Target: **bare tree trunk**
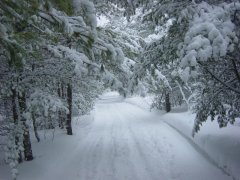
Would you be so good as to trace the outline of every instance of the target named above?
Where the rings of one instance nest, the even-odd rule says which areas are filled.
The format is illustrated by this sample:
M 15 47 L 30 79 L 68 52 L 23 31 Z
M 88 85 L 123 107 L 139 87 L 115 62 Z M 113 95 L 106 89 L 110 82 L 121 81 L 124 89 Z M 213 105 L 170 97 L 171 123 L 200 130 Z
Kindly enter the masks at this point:
M 62 130 L 64 128 L 63 121 L 64 121 L 63 118 L 63 114 L 60 110 L 58 113 L 59 118 L 58 122 L 59 124 L 59 126 Z M 59 83 L 58 90 L 58 95 L 61 99 L 62 97 L 62 93 L 64 92 L 61 92 L 61 83 Z
M 67 119 L 66 124 L 67 133 L 68 135 L 72 135 L 72 128 L 71 124 L 72 116 L 72 88 L 71 84 L 68 84 L 67 87 L 67 101 L 69 112 L 67 115 Z
M 17 124 L 18 120 L 17 106 L 16 102 L 17 104 L 16 99 L 16 90 L 12 90 L 12 106 L 13 116 L 14 124 Z
M 18 123 L 18 114 L 17 107 L 18 109 L 17 104 L 17 94 L 15 89 L 12 89 L 12 106 L 13 120 L 15 125 L 19 124 Z M 21 153 L 19 150 L 18 155 L 18 161 L 19 163 L 23 162 L 23 158 Z M 18 147 L 19 142 L 19 138 L 16 134 L 15 139 L 15 143 Z
M 165 95 L 165 104 L 166 112 L 170 112 L 171 110 L 171 105 L 170 101 L 169 92 L 166 92 Z
M 65 92 L 64 89 L 65 91 L 64 85 L 65 84 L 61 83 L 61 97 L 64 98 L 65 98 L 66 94 L 65 96 Z
M 29 128 L 26 122 L 26 120 L 22 115 L 21 117 L 21 121 L 24 129 L 23 138 L 24 152 L 24 156 L 26 161 L 30 161 L 34 159 L 33 158 L 31 144 L 29 130 Z M 25 111 L 26 107 L 26 99 L 24 91 L 22 95 L 23 96 L 18 96 L 20 109 L 21 113 L 21 114 Z

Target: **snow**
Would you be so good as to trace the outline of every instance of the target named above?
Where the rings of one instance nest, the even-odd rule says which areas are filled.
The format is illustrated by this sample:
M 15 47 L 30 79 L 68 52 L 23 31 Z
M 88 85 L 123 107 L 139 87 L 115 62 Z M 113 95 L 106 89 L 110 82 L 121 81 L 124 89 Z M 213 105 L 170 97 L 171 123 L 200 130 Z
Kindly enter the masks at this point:
M 131 75 L 132 73 L 131 68 L 133 68 L 136 62 L 126 57 L 125 57 L 123 62 L 121 66 L 122 66 L 122 67 L 127 73 Z
M 199 133 L 195 135 L 194 140 L 191 136 L 191 130 L 193 126 L 194 114 L 189 114 L 189 112 L 182 113 L 174 113 L 166 114 L 163 118 L 167 119 L 167 122 L 173 126 L 178 129 L 188 137 L 203 150 L 210 156 L 213 161 L 215 161 L 218 166 L 235 178 L 240 177 L 239 169 L 240 165 L 240 142 L 239 138 L 238 138 L 240 134 L 238 126 L 234 126 L 230 125 L 226 128 L 220 129 L 219 128 L 217 121 L 212 121 L 214 122 L 209 121 L 204 124 Z
M 138 97 L 140 96 L 132 96 L 134 97 L 130 97 L 124 100 L 124 102 L 125 102 L 132 105 L 136 106 L 143 109 L 144 110 L 150 111 L 151 104 L 154 98 L 154 96 Z
M 65 63 L 74 67 L 74 71 L 75 75 L 79 76 L 79 77 L 83 74 L 87 74 L 87 68 L 82 64 L 84 63 L 97 67 L 99 66 L 91 62 L 87 56 L 83 53 L 78 52 L 76 49 L 71 49 L 71 48 L 60 45 L 57 46 L 49 45 L 47 47 L 50 53 L 51 52 L 54 56 L 54 57 L 58 58 L 62 61 L 67 60 L 63 63 Z
M 188 81 L 190 72 L 190 68 L 188 67 L 187 67 L 181 72 L 180 76 L 183 81 L 186 82 Z
M 102 15 L 100 15 L 97 19 L 97 27 L 104 27 L 102 28 L 106 27 L 106 25 L 110 22 L 108 18 L 106 16 Z
M 226 56 L 228 51 L 232 52 L 234 49 L 234 42 L 238 40 L 234 31 L 236 27 L 231 20 L 231 13 L 239 8 L 239 3 L 231 3 L 227 6 L 218 6 L 210 5 L 205 2 L 203 2 L 197 5 L 195 16 L 193 18 L 190 22 L 188 31 L 185 35 L 183 44 L 180 44 L 178 53 L 181 60 L 181 65 L 184 69 L 187 66 L 197 67 L 197 61 L 206 61 L 212 58 L 218 61 L 218 58 Z M 188 76 L 192 76 L 190 70 Z M 188 12 L 183 12 L 183 17 L 184 15 Z
M 39 133 L 43 136 L 41 142 L 37 143 L 35 139 L 32 139 L 33 144 L 34 160 L 29 162 L 25 162 L 19 166 L 19 180 L 40 180 L 44 179 L 59 180 L 92 180 L 96 179 L 113 180 L 133 180 L 157 180 L 161 179 L 168 180 L 191 180 L 210 179 L 229 180 L 233 178 L 226 175 L 226 173 L 209 159 L 192 143 L 171 126 L 176 126 L 180 131 L 188 136 L 192 121 L 192 116 L 187 113 L 174 112 L 169 114 L 157 113 L 150 112 L 146 109 L 151 101 L 151 97 L 139 98 L 141 97 L 133 97 L 125 100 L 115 92 L 109 92 L 101 96 L 91 114 L 75 118 L 73 122 L 74 136 L 67 136 L 63 131 L 55 130 L 51 130 Z M 238 127 L 233 127 L 236 131 L 212 131 L 213 126 L 209 126 L 211 131 L 207 128 L 203 129 L 202 133 L 197 134 L 197 143 L 205 143 L 202 147 L 210 152 L 215 151 L 213 155 L 217 156 L 224 151 L 220 156 L 233 166 L 228 166 L 232 173 L 236 173 L 237 167 L 239 167 L 239 140 L 235 137 L 239 137 Z M 5 166 L 0 165 L 0 179 L 6 180 L 10 179 L 10 173 Z M 235 144 L 235 149 L 230 148 L 231 156 L 227 158 L 230 153 L 227 151 L 230 144 Z M 231 164 L 234 156 L 236 164 Z M 218 143 L 220 138 L 222 144 Z
M 151 34 L 149 35 L 144 39 L 147 44 L 149 44 L 154 41 L 160 40 L 164 35 L 163 33 L 161 34 Z
M 166 77 L 158 70 L 156 68 L 155 73 L 157 77 L 156 77 L 159 82 L 162 81 L 163 81 L 164 85 L 170 89 L 171 91 L 171 86 L 170 86 L 168 81 Z
M 60 110 L 65 112 L 69 114 L 69 110 L 59 98 L 53 95 L 48 94 L 45 92 L 38 90 L 34 90 L 36 91 L 32 93 L 26 103 L 27 105 L 27 109 L 26 113 L 24 113 L 25 118 L 30 121 L 32 120 L 32 113 L 39 114 L 41 114 L 41 110 L 46 118 L 49 116 L 49 113 L 54 113 Z
M 5 26 L 1 23 L 0 24 L 0 37 L 3 38 L 7 38 L 7 30 Z
M 86 0 L 74 0 L 73 3 L 73 7 L 75 8 L 75 12 L 78 13 L 82 12 L 81 11 L 81 7 L 83 11 L 88 25 L 92 28 L 92 29 L 94 32 L 97 26 L 97 21 L 95 13 L 95 8 L 93 2 Z
M 232 177 L 232 179 L 236 179 L 240 177 L 239 166 L 240 168 L 240 142 L 239 135 L 240 137 L 239 124 L 240 120 L 237 120 L 234 125 L 229 125 L 226 127 L 220 129 L 218 124 L 216 120 L 212 122 L 209 120 L 202 125 L 201 131 L 196 134 L 194 138 L 192 136 L 192 130 L 194 123 L 195 115 L 187 111 L 187 108 L 181 107 L 173 108 L 172 113 L 156 112 L 160 119 L 172 127 L 179 132 L 181 136 L 183 136 L 200 149 L 201 153 L 206 156 L 217 166 Z M 150 110 L 150 105 L 153 99 L 154 98 L 149 96 L 144 98 L 140 97 L 134 97 L 130 98 L 125 101 L 131 104 L 139 107 L 146 110 Z
M 173 19 L 169 19 L 166 23 L 164 27 L 160 26 L 158 26 L 155 28 L 155 32 L 152 34 L 151 34 L 144 38 L 144 41 L 148 44 L 152 43 L 152 42 L 160 40 L 160 39 L 166 35 L 169 29 L 173 22 Z

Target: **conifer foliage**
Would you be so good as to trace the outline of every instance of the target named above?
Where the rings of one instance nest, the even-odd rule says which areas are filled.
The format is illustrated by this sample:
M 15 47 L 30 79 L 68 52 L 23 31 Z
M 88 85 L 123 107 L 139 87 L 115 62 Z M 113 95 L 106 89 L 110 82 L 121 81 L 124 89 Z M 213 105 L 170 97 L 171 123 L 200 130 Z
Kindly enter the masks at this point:
M 187 1 L 171 1 L 167 0 L 151 1 L 126 1 L 122 0 L 120 4 L 126 3 L 129 7 L 133 7 L 134 13 L 138 7 L 142 8 L 143 15 L 142 22 L 147 23 L 155 24 L 155 27 L 166 25 L 166 31 L 162 38 L 152 41 L 145 47 L 145 51 L 142 56 L 142 60 L 134 76 L 135 81 L 143 79 L 142 75 L 148 78 L 145 79 L 150 90 L 156 94 L 156 99 L 154 104 L 158 107 L 163 107 L 159 104 L 163 103 L 167 105 L 168 96 L 169 94 L 173 105 L 178 105 L 177 97 L 181 96 L 182 99 L 196 114 L 195 124 L 193 130 L 193 135 L 198 132 L 202 123 L 210 117 L 212 120 L 217 119 L 220 127 L 225 127 L 229 123 L 234 123 L 235 119 L 240 116 L 239 95 L 240 84 L 239 77 L 240 62 L 239 59 L 239 39 L 240 5 L 239 1 L 232 0 L 226 1 L 199 0 Z M 159 73 L 156 74 L 156 69 L 161 72 L 161 76 L 162 83 L 158 83 L 159 77 Z M 160 94 L 167 95 L 164 100 Z M 127 7 L 126 14 L 131 14 Z M 164 91 L 167 87 L 168 92 Z M 169 20 L 171 25 L 168 26 Z M 168 88 L 169 84 L 171 88 Z M 170 109 L 166 107 L 166 110 Z
M 94 101 L 104 88 L 110 84 L 114 89 L 124 92 L 124 88 L 121 87 L 121 80 L 113 72 L 110 68 L 122 69 L 121 67 L 124 57 L 121 49 L 105 39 L 103 35 L 96 29 L 96 11 L 93 3 L 87 0 L 63 0 L 59 1 L 51 0 L 46 1 L 28 0 L 22 0 L 16 1 L 10 0 L 4 0 L 0 2 L 0 51 L 1 73 L 0 77 L 1 99 L 0 104 L 1 108 L 0 125 L 1 136 L 7 139 L 5 147 L 6 156 L 6 160 L 11 167 L 13 178 L 17 178 L 17 164 L 25 160 L 30 161 L 35 157 L 31 147 L 30 130 L 33 126 L 33 128 L 37 141 L 41 141 L 37 131 L 44 129 L 54 129 L 58 127 L 65 129 L 68 136 L 73 134 L 71 123 L 73 116 L 87 113 L 92 109 Z M 126 71 L 121 73 L 126 75 Z
M 97 97 L 107 88 L 118 91 L 125 97 L 134 93 L 145 95 L 152 92 L 156 97 L 152 106 L 170 112 L 173 106 L 186 103 L 189 109 L 193 110 L 196 114 L 195 124 L 193 130 L 193 135 L 200 130 L 201 124 L 211 116 L 212 120 L 217 119 L 220 127 L 225 127 L 229 123 L 234 123 L 235 119 L 240 117 L 240 42 L 240 3 L 236 0 L 191 0 L 157 0 L 32 0 L 0 0 L 0 136 L 5 142 L 6 162 L 11 166 L 13 178 L 17 179 L 17 163 L 34 159 L 34 153 L 31 147 L 30 130 L 33 129 L 37 142 L 41 141 L 38 131 L 44 129 L 51 129 L 60 128 L 69 135 L 74 134 L 72 127 L 72 117 L 88 113 L 92 108 Z M 104 27 L 97 27 L 97 16 L 105 15 L 111 23 Z

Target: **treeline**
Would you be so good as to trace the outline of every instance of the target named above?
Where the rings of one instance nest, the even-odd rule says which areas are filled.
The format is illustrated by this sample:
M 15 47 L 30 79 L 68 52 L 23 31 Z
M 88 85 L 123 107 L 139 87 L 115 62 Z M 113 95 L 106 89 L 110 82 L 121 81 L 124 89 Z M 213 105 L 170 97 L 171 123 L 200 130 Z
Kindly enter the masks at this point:
M 121 83 L 111 67 L 113 67 L 118 70 L 117 75 L 128 76 L 121 66 L 124 58 L 122 50 L 116 44 L 111 44 L 110 40 L 104 35 L 104 31 L 96 27 L 96 11 L 92 2 L 86 0 L 72 1 L 65 0 L 59 1 L 51 0 L 47 1 L 27 0 L 0 0 L 0 61 L 1 65 L 0 70 L 0 87 L 1 91 L 0 96 L 0 137 L 6 153 L 6 161 L 11 166 L 13 178 L 16 179 L 17 175 L 17 165 L 23 161 L 31 161 L 34 157 L 34 152 L 32 152 L 29 129 L 33 128 L 37 141 L 41 141 L 38 131 L 44 129 L 50 129 L 59 128 L 66 130 L 66 134 L 71 135 L 73 134 L 71 123 L 73 115 L 80 115 L 88 113 L 92 108 L 97 97 L 107 87 L 124 92 L 123 83 Z

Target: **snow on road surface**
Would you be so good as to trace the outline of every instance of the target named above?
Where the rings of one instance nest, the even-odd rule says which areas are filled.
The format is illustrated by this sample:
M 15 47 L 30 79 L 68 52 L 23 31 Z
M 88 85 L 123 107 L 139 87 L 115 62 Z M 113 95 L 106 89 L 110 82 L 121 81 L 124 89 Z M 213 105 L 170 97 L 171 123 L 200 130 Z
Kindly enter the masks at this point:
M 213 165 L 203 156 L 184 138 L 177 132 L 162 121 L 156 114 L 145 111 L 138 107 L 125 102 L 122 99 L 118 94 L 111 93 L 107 93 L 100 98 L 96 105 L 94 113 L 94 121 L 88 126 L 83 126 L 77 130 L 85 132 L 83 137 L 75 138 L 74 146 L 67 147 L 63 148 L 65 153 L 59 149 L 58 156 L 52 156 L 48 163 L 44 163 L 43 167 L 37 168 L 33 170 L 36 163 L 30 162 L 21 165 L 19 179 L 24 180 L 105 180 L 227 180 L 232 178 L 224 174 L 223 172 Z M 78 137 L 78 131 L 74 135 Z

